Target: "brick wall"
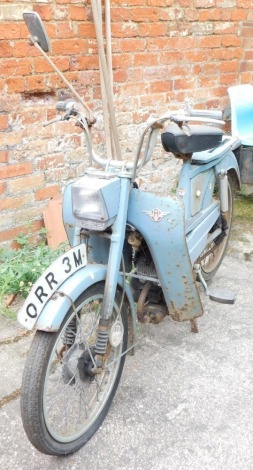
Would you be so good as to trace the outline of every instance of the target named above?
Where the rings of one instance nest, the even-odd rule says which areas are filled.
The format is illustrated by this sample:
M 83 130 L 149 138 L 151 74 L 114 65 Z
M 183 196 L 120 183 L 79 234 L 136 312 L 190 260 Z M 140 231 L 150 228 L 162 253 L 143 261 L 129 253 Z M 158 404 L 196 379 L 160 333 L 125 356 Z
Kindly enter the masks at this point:
M 242 39 L 242 43 L 243 55 L 240 65 L 240 74 L 242 75 L 244 83 L 252 83 L 253 79 L 253 21 L 243 21 L 241 24 L 240 31 L 239 33 Z M 253 15 L 249 15 L 249 19 L 253 20 Z
M 22 18 L 22 11 L 34 9 L 44 20 L 52 45 L 52 58 L 96 113 L 97 121 L 92 132 L 99 152 L 104 153 L 104 139 L 101 110 L 97 48 L 89 1 L 69 0 L 17 1 L 7 0 L 0 3 L 0 243 L 9 242 L 29 221 L 33 221 L 33 230 L 38 230 L 42 224 L 42 212 L 51 197 L 59 192 L 67 181 L 81 175 L 88 161 L 81 132 L 70 123 L 60 123 L 44 128 L 41 123 L 56 116 L 54 104 L 59 97 L 69 95 L 60 80 L 43 58 L 27 41 L 28 32 Z M 233 84 L 252 81 L 253 65 L 252 12 L 253 0 L 127 0 L 112 0 L 111 8 L 115 103 L 123 156 L 130 159 L 144 121 L 149 114 L 154 112 L 161 113 L 169 108 L 174 109 L 187 98 L 191 103 L 200 107 L 223 108 L 228 104 L 227 87 Z M 143 187 L 152 187 L 163 192 L 174 183 L 180 163 L 166 154 L 159 148 L 153 161 L 146 170 L 143 177 Z

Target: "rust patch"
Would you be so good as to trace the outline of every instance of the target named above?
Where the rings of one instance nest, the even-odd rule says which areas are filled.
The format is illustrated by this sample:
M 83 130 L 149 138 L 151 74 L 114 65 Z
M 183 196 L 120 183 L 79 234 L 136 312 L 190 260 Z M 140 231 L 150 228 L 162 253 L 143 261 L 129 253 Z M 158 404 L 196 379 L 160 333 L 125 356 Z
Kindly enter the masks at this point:
M 72 228 L 76 227 L 74 225 L 69 223 L 65 223 L 65 226 L 72 229 Z
M 48 328 L 44 328 L 40 330 L 38 327 L 39 332 L 40 331 L 43 331 L 51 333 L 54 333 L 58 331 L 58 330 L 50 328 L 51 327 L 46 327 Z

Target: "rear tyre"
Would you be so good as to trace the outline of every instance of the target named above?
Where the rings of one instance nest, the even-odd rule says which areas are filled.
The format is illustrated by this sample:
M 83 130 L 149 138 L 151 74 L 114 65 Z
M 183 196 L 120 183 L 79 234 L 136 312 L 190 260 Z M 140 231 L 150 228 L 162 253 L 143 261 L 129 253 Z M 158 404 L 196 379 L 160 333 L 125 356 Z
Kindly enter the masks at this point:
M 124 302 L 120 312 L 121 295 L 118 291 L 115 298 L 111 325 L 118 319 L 124 330 L 123 338 L 117 347 L 111 346 L 109 342 L 103 369 L 101 373 L 94 375 L 92 371 L 94 364 L 93 359 L 104 289 L 104 283 L 101 282 L 90 287 L 75 302 L 75 310 L 70 309 L 57 333 L 49 333 L 41 331 L 37 331 L 28 354 L 24 372 L 21 390 L 21 413 L 24 427 L 27 435 L 32 444 L 42 453 L 53 455 L 65 455 L 76 451 L 90 439 L 102 423 L 109 409 L 119 383 L 126 355 L 122 355 L 127 347 L 128 326 L 127 317 L 127 306 Z
M 228 173 L 228 208 L 227 227 L 225 227 L 225 221 L 223 221 L 221 216 L 216 222 L 209 233 L 211 233 L 218 228 L 222 228 L 222 234 L 220 235 L 209 244 L 207 245 L 205 249 L 201 254 L 197 262 L 201 267 L 201 271 L 202 275 L 206 281 L 211 280 L 220 266 L 223 260 L 228 244 L 230 236 L 231 230 L 233 213 L 234 201 L 234 185 L 232 177 Z M 214 198 L 219 198 L 219 193 L 216 187 Z

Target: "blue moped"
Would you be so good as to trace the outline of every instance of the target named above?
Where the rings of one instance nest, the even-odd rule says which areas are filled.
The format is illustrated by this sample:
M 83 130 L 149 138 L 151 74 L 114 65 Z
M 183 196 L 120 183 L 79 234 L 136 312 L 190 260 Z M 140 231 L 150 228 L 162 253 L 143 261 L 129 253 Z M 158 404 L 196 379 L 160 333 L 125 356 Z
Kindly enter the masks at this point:
M 240 183 L 239 172 L 234 152 L 240 143 L 236 137 L 224 136 L 218 125 L 222 124 L 221 115 L 216 111 L 188 111 L 177 113 L 167 113 L 149 120 L 141 138 L 134 162 L 103 159 L 94 151 L 91 139 L 88 120 L 76 92 L 79 102 L 69 99 L 57 104 L 62 120 L 73 119 L 84 131 L 90 160 L 96 167 L 91 165 L 80 179 L 68 185 L 63 196 L 63 219 L 71 248 L 54 262 L 34 285 L 18 316 L 20 323 L 25 327 L 36 331 L 27 359 L 22 382 L 21 407 L 24 428 L 32 444 L 43 453 L 54 455 L 62 455 L 74 452 L 86 443 L 100 426 L 107 413 L 120 380 L 126 353 L 134 351 L 136 322 L 160 323 L 168 314 L 174 321 L 190 321 L 193 332 L 197 329 L 196 318 L 204 314 L 196 281 L 200 281 L 211 299 L 232 304 L 235 298 L 231 293 L 208 290 L 206 282 L 211 279 L 221 263 L 229 240 L 232 219 L 234 190 Z M 162 197 L 139 189 L 135 177 L 150 160 L 160 132 L 164 150 L 183 160 L 176 193 Z M 50 45 L 39 15 L 26 12 L 25 19 L 31 33 L 30 42 L 46 55 Z

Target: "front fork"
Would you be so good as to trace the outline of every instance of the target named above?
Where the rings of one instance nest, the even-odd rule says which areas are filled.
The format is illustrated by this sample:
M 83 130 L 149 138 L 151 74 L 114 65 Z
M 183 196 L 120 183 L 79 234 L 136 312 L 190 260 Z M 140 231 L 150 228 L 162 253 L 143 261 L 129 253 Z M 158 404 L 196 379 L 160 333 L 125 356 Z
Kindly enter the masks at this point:
M 120 193 L 119 208 L 117 216 L 112 228 L 111 240 L 109 254 L 107 273 L 105 284 L 104 295 L 101 312 L 100 313 L 101 318 L 99 323 L 96 343 L 95 347 L 96 361 L 97 367 L 101 367 L 103 359 L 107 349 L 109 334 L 109 327 L 113 309 L 117 286 L 118 273 L 119 273 L 125 237 L 125 230 L 127 217 L 129 198 L 131 180 L 124 176 L 121 179 L 121 188 Z

